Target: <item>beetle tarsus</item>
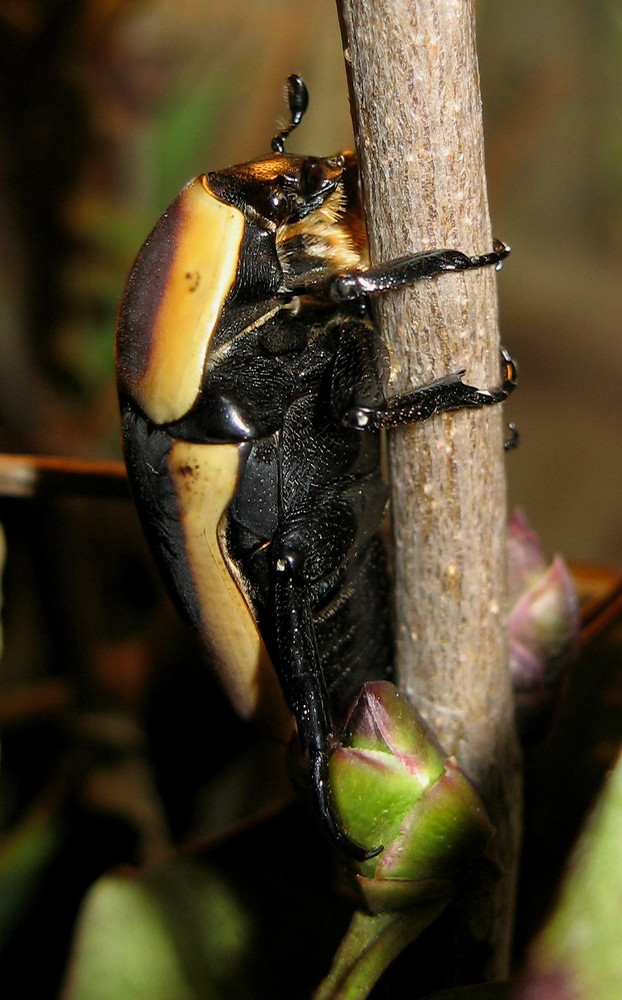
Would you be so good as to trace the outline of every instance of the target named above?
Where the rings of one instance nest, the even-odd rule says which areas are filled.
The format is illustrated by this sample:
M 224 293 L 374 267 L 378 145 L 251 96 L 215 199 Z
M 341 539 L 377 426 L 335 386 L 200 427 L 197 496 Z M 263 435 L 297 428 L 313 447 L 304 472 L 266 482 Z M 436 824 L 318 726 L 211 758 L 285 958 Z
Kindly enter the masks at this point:
M 495 265 L 497 269 L 501 269 L 504 259 L 511 253 L 511 247 L 499 240 L 493 238 L 493 252 L 478 256 L 474 256 L 470 258 L 472 262 L 472 267 L 482 267 L 490 265 Z
M 508 429 L 510 433 L 510 437 L 504 441 L 504 450 L 507 451 L 513 450 L 519 447 L 520 443 L 520 437 L 518 429 L 514 423 L 509 423 Z
M 328 779 L 328 759 L 325 752 L 320 751 L 312 755 L 310 763 L 310 775 L 321 820 L 337 846 L 356 860 L 360 862 L 372 859 L 382 852 L 384 845 L 369 849 L 352 838 L 345 830 L 337 817 Z

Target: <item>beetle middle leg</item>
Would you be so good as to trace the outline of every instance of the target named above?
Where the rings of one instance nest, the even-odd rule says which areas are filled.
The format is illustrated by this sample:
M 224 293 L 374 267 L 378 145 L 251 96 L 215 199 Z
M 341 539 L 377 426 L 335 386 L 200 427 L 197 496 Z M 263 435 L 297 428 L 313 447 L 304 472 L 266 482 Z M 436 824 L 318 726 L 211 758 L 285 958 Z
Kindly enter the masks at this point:
M 464 371 L 459 371 L 435 380 L 408 393 L 391 398 L 375 407 L 355 406 L 344 412 L 342 419 L 347 426 L 360 429 L 392 428 L 424 420 L 433 415 L 462 408 L 480 408 L 504 401 L 517 385 L 517 370 L 513 360 L 505 348 L 500 349 L 502 379 L 497 386 L 487 389 L 481 389 L 463 382 Z
M 336 416 L 344 426 L 359 430 L 375 430 L 395 427 L 424 420 L 436 414 L 461 408 L 480 408 L 500 402 L 509 396 L 517 385 L 517 370 L 513 360 L 505 348 L 500 349 L 500 383 L 492 388 L 481 389 L 463 382 L 464 370 L 444 376 L 404 394 L 387 398 L 382 389 L 380 373 L 383 363 L 373 329 L 361 320 L 350 318 L 341 324 L 338 348 L 333 363 L 331 390 L 331 402 Z

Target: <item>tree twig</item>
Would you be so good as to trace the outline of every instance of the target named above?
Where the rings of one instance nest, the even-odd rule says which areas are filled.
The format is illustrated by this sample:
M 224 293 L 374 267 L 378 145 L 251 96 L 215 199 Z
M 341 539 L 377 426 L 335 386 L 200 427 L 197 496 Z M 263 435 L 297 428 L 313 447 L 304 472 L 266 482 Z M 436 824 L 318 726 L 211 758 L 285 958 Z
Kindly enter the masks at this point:
M 520 785 L 510 686 L 507 674 L 504 611 L 505 569 L 505 489 L 500 406 L 485 411 L 457 412 L 392 435 L 391 449 L 398 670 L 401 682 L 483 795 L 497 830 L 497 853 L 505 876 L 498 887 L 465 918 L 470 939 L 492 947 L 496 955 L 484 971 L 491 979 L 507 972 L 520 809 Z M 485 184 L 482 127 L 472 3 L 439 0 L 339 0 L 340 13 L 367 216 L 372 264 L 392 259 L 412 251 L 437 247 L 460 248 L 473 255 L 492 248 Z M 394 372 L 389 389 L 393 393 L 465 367 L 469 383 L 485 386 L 499 382 L 494 271 L 488 270 L 434 280 L 384 298 L 378 309 L 383 338 L 389 345 Z
M 0 496 L 25 497 L 66 494 L 107 498 L 129 499 L 129 491 L 124 464 L 120 462 L 102 462 L 51 456 L 0 454 Z

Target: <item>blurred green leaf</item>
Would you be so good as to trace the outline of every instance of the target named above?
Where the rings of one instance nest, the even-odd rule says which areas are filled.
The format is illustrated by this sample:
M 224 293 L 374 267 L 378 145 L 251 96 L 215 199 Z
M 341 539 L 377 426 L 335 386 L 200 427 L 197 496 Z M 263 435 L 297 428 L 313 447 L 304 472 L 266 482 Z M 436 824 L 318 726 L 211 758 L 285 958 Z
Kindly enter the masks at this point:
M 175 860 L 137 877 L 122 874 L 108 875 L 97 881 L 86 898 L 79 922 L 63 995 L 66 1000 L 130 1000 L 134 997 L 148 997 L 152 1000 L 222 1000 L 234 996 L 248 996 L 239 977 L 251 931 L 250 921 L 224 881 L 214 873 L 189 861 Z
M 603 793 L 574 852 L 556 910 L 533 947 L 524 981 L 517 995 L 518 999 L 535 996 L 535 990 L 540 989 L 538 996 L 567 996 L 577 1000 L 618 1000 L 622 995 L 622 967 L 620 947 L 620 923 L 622 914 L 622 756 L 609 778 Z
M 204 80 L 194 81 L 193 86 L 178 95 L 164 106 L 152 124 L 151 137 L 153 151 L 154 175 L 154 213 L 161 212 L 177 193 L 181 183 L 208 168 L 205 163 L 206 151 L 214 141 L 215 127 L 222 113 L 224 99 L 228 96 L 223 84 L 219 88 L 216 81 Z
M 33 807 L 16 827 L 0 841 L 0 946 L 9 937 L 17 921 L 27 909 L 38 886 L 41 875 L 57 851 L 62 838 L 62 826 L 54 809 L 47 802 Z

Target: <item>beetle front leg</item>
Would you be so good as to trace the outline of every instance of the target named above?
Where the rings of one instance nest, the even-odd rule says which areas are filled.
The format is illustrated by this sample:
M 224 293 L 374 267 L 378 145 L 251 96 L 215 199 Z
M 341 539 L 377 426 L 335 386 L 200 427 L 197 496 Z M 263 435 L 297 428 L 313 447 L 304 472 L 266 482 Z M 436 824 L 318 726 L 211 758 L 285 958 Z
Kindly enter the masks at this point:
M 328 765 L 331 749 L 338 744 L 329 707 L 329 700 L 316 641 L 306 586 L 303 582 L 296 579 L 296 570 L 287 560 L 278 558 L 275 569 L 275 611 L 278 653 L 277 671 L 288 702 L 296 719 L 301 748 L 308 757 L 310 778 L 316 806 L 321 820 L 339 847 L 358 860 L 366 860 L 376 855 L 383 848 L 379 847 L 370 850 L 352 839 L 342 827 L 336 815 L 328 778 Z
M 515 363 L 506 349 L 500 348 L 502 378 L 499 385 L 489 389 L 481 389 L 462 382 L 464 371 L 456 372 L 433 381 L 410 392 L 387 400 L 380 405 L 371 407 L 357 406 L 351 407 L 342 417 L 344 424 L 361 430 L 369 429 L 392 428 L 424 420 L 435 414 L 462 408 L 480 408 L 504 401 L 517 385 L 517 372 Z
M 493 252 L 480 255 L 469 256 L 461 251 L 448 249 L 438 249 L 416 253 L 368 269 L 335 276 L 328 285 L 327 296 L 334 303 L 356 302 L 371 296 L 442 274 L 480 268 L 493 265 L 499 268 L 503 260 L 510 252 L 510 248 L 499 240 L 493 240 Z

